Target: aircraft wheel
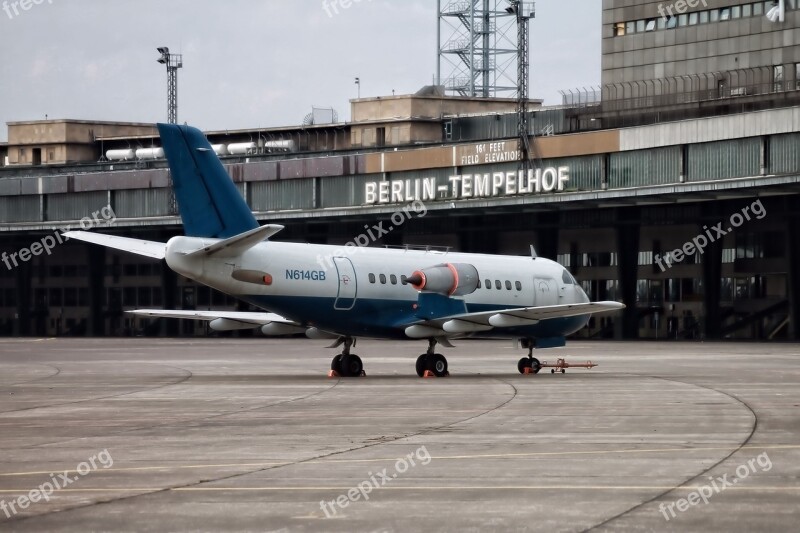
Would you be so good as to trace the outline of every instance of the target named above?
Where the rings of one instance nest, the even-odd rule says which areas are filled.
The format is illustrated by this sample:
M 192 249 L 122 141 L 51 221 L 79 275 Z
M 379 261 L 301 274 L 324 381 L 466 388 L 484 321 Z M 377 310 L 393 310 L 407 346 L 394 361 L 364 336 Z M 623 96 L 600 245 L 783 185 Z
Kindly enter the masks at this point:
M 418 357 L 416 364 L 416 372 L 419 377 L 423 377 L 426 369 L 427 369 L 427 354 L 423 354 Z
M 363 363 L 359 356 L 352 354 L 343 355 L 341 362 L 341 366 L 342 370 L 341 375 L 344 377 L 356 377 L 360 376 L 363 369 Z
M 331 369 L 340 375 L 342 375 L 342 362 L 343 354 L 337 354 L 332 360 L 331 365 Z
M 551 374 L 554 374 L 555 373 L 555 369 L 551 369 Z
M 531 368 L 531 362 L 530 358 L 526 357 L 524 357 L 519 360 L 518 365 L 518 370 L 520 374 L 524 374 L 526 368 Z
M 541 365 L 540 361 L 536 358 L 530 358 L 530 365 L 533 370 L 534 374 L 538 374 L 541 369 Z
M 448 364 L 446 358 L 442 354 L 434 354 L 428 358 L 428 369 L 432 371 L 436 377 L 444 377 L 449 375 L 448 370 Z

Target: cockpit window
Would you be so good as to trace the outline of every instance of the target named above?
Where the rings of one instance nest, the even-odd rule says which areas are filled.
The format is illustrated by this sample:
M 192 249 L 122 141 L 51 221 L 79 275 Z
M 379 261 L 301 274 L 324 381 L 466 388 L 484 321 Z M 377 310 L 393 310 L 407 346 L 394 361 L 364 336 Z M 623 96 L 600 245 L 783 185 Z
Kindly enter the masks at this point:
M 573 285 L 577 284 L 575 280 L 572 276 L 565 268 L 562 274 L 562 280 L 564 284 Z

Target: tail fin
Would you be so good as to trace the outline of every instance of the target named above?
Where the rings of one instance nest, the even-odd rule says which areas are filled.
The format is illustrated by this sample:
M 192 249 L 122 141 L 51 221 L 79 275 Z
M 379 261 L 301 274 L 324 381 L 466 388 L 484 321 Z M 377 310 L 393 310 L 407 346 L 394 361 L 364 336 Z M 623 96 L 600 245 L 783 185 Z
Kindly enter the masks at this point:
M 169 163 L 174 189 L 186 236 L 211 237 L 225 239 L 257 228 L 258 224 L 251 211 L 222 165 L 203 133 L 195 128 L 170 124 L 158 124 L 162 145 Z

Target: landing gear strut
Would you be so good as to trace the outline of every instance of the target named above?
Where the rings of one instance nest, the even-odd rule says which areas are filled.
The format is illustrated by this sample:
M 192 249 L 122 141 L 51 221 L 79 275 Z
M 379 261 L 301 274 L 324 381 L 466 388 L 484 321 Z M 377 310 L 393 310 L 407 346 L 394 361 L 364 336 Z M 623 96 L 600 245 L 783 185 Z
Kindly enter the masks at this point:
M 331 371 L 337 375 L 343 377 L 360 377 L 366 375 L 363 369 L 363 363 L 359 356 L 350 353 L 350 348 L 356 344 L 355 339 L 348 337 L 342 337 L 332 346 L 335 347 L 342 344 L 344 345 L 342 353 L 335 356 L 331 363 Z
M 435 353 L 435 347 L 437 343 L 436 339 L 429 339 L 429 346 L 427 352 L 419 356 L 416 362 L 416 372 L 419 377 L 424 377 L 426 371 L 430 371 L 437 377 L 445 377 L 449 375 L 448 368 L 448 364 L 446 358 L 441 354 Z
M 521 358 L 518 362 L 518 371 L 522 374 L 531 373 L 536 374 L 540 371 L 542 366 L 539 360 L 533 356 L 534 343 L 529 339 L 522 339 L 521 343 L 523 347 L 528 348 L 528 356 Z

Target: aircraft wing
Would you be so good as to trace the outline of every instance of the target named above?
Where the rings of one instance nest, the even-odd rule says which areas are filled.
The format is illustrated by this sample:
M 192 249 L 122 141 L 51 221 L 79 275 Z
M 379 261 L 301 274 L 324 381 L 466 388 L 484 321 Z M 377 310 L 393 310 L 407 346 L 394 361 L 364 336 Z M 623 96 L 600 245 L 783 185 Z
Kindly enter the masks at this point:
M 218 319 L 225 319 L 245 324 L 251 324 L 255 327 L 272 323 L 277 323 L 291 325 L 300 325 L 300 324 L 274 313 L 260 312 L 207 311 L 181 310 L 155 310 L 141 309 L 137 310 L 127 311 L 127 313 L 143 316 L 162 318 L 191 319 L 197 320 L 212 321 Z
M 625 308 L 624 304 L 612 301 L 567 304 L 547 306 L 512 308 L 491 311 L 470 313 L 449 316 L 427 321 L 425 325 L 433 325 L 438 326 L 450 333 L 460 333 L 472 331 L 485 331 L 495 328 L 500 328 L 533 325 L 540 321 L 548 319 L 616 311 Z

